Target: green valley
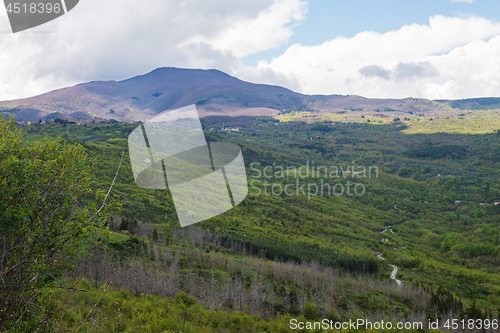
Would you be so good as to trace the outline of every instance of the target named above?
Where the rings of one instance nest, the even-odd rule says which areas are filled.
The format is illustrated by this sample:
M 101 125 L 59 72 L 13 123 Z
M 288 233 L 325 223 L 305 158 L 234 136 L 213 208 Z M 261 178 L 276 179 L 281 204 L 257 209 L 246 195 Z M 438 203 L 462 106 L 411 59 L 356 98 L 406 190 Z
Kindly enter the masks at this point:
M 443 119 L 442 131 L 426 132 L 396 120 L 382 124 L 360 123 L 332 123 L 331 118 L 308 122 L 280 118 L 212 116 L 201 119 L 208 141 L 230 141 L 241 146 L 250 184 L 248 197 L 233 210 L 193 226 L 180 229 L 170 191 L 147 190 L 136 187 L 127 153 L 127 136 L 138 124 L 98 122 L 85 125 L 47 122 L 30 124 L 22 130 L 28 142 L 35 142 L 46 136 L 81 145 L 90 158 L 95 160 L 92 176 L 94 190 L 110 188 L 124 150 L 125 156 L 111 193 L 118 196 L 123 209 L 106 220 L 111 235 L 87 258 L 82 257 L 75 277 L 67 276 L 65 283 L 95 291 L 81 291 L 68 298 L 67 291 L 48 290 L 46 296 L 69 313 L 60 319 L 63 326 L 78 322 L 85 330 L 94 325 L 101 331 L 129 331 L 139 328 L 153 332 L 288 332 L 290 318 L 345 320 L 364 317 L 389 320 L 426 321 L 436 318 L 496 318 L 500 307 L 500 225 L 500 181 L 498 171 L 500 160 L 500 135 L 496 132 L 445 130 L 449 120 Z M 390 277 L 392 270 L 389 264 L 398 266 L 397 277 L 403 284 L 401 290 Z M 358 184 L 357 190 L 348 192 L 349 184 Z M 94 199 L 89 194 L 84 201 L 90 204 Z M 224 128 L 239 128 L 235 132 Z

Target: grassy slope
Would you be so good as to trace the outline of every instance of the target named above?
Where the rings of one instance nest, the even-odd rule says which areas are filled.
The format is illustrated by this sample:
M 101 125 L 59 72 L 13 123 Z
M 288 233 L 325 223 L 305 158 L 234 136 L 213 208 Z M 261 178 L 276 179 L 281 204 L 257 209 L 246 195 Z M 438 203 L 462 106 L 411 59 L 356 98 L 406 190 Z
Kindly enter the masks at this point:
M 240 133 L 229 133 L 222 136 L 207 134 L 211 140 L 233 140 L 242 146 L 247 164 L 257 160 L 263 165 L 303 165 L 305 156 L 316 161 L 316 165 L 378 165 L 381 171 L 378 179 L 359 180 L 367 186 L 366 194 L 361 197 L 314 197 L 311 201 L 304 197 L 250 196 L 237 208 L 199 225 L 203 228 L 231 236 L 241 241 L 255 241 L 265 244 L 264 240 L 280 241 L 284 243 L 318 245 L 322 248 L 364 258 L 374 258 L 374 252 L 382 252 L 388 262 L 400 266 L 399 277 L 405 283 L 441 285 L 463 298 L 477 298 L 481 305 L 494 309 L 500 306 L 498 263 L 499 215 L 494 206 L 482 207 L 477 204 L 484 201 L 491 202 L 500 199 L 500 190 L 496 170 L 498 166 L 499 139 L 498 135 L 404 134 L 405 127 L 360 125 L 330 126 L 326 132 L 311 129 L 315 125 L 262 123 L 258 132 L 248 127 Z M 99 126 L 100 130 L 97 134 L 92 128 L 42 128 L 33 130 L 34 135 L 45 133 L 83 141 L 97 141 L 85 144 L 89 153 L 96 158 L 96 188 L 109 186 L 123 149 L 127 149 L 126 141 L 117 139 L 106 140 L 112 137 L 125 138 L 132 126 L 120 124 Z M 167 230 L 178 226 L 173 205 L 168 192 L 142 190 L 134 185 L 128 160 L 126 159 L 114 189 L 124 203 L 125 215 L 144 221 L 167 225 Z M 405 154 L 411 149 L 429 140 L 438 146 L 443 145 L 465 146 L 469 150 L 465 159 L 439 158 L 415 158 Z M 385 225 L 392 225 L 397 233 L 389 235 L 383 234 L 391 241 L 382 244 L 380 232 Z M 317 144 L 316 148 L 307 147 L 311 141 Z M 383 271 L 389 271 L 384 262 Z M 332 151 L 336 156 L 327 156 Z M 309 183 L 319 179 L 308 179 Z

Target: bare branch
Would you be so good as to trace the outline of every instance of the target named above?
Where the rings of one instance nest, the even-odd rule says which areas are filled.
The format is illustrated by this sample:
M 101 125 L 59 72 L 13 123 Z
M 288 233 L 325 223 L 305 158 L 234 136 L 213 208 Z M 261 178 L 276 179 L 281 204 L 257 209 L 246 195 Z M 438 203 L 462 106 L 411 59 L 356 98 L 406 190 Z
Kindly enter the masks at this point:
M 122 155 L 121 160 L 119 164 L 118 168 L 112 183 L 103 201 L 101 206 L 97 212 L 97 214 L 104 208 L 107 198 L 109 195 L 115 182 L 119 172 L 124 156 L 124 150 L 122 150 Z

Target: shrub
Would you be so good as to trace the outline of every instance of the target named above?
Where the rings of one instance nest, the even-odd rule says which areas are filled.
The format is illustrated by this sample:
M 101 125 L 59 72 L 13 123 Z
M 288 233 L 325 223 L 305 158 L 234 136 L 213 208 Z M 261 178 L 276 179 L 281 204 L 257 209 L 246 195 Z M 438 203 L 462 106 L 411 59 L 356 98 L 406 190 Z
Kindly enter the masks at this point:
M 174 304 L 183 304 L 187 306 L 187 307 L 191 307 L 192 305 L 196 304 L 197 300 L 193 297 L 191 297 L 184 292 L 179 292 L 181 293 L 177 293 L 174 298 Z
M 316 307 L 315 305 L 309 302 L 306 302 L 304 305 L 303 310 L 303 314 L 305 318 L 309 320 L 313 320 L 317 318 L 318 316 L 317 312 Z

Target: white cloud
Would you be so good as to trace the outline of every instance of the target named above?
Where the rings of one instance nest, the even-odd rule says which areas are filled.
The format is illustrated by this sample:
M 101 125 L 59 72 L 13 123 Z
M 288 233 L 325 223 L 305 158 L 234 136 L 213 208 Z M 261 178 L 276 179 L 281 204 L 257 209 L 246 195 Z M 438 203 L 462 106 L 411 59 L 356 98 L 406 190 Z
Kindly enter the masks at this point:
M 281 85 L 296 91 L 315 94 L 355 94 L 370 97 L 398 97 L 459 98 L 500 95 L 500 24 L 480 17 L 431 17 L 427 25 L 410 24 L 386 33 L 364 31 L 351 38 L 338 37 L 318 45 L 293 44 L 281 55 L 270 61 L 260 61 L 256 67 L 243 66 L 240 60 L 243 56 L 282 45 L 291 37 L 293 25 L 303 19 L 307 11 L 306 3 L 298 0 L 258 0 L 252 1 L 216 0 L 149 0 L 148 5 L 132 0 L 86 0 L 66 15 L 50 23 L 20 34 L 2 33 L 10 30 L 5 12 L 0 10 L 0 100 L 31 96 L 54 89 L 91 80 L 112 79 L 123 79 L 150 71 L 157 67 L 168 66 L 195 68 L 215 68 L 252 82 Z
M 432 98 L 456 98 L 473 97 L 500 96 L 500 60 L 497 55 L 500 54 L 500 36 L 497 36 L 487 41 L 480 40 L 471 42 L 461 47 L 457 47 L 447 54 L 435 56 L 430 56 L 425 58 L 440 70 L 440 78 L 427 83 L 423 86 L 422 93 Z
M 235 23 L 217 35 L 208 38 L 202 35 L 198 35 L 185 42 L 185 44 L 203 42 L 211 44 L 215 48 L 220 50 L 231 51 L 236 57 L 243 57 L 253 53 L 266 50 L 277 47 L 287 42 L 292 35 L 292 29 L 287 24 L 293 21 L 304 20 L 306 11 L 306 4 L 298 0 L 279 0 L 265 10 L 259 13 L 256 18 L 238 17 Z
M 265 0 L 245 1 L 223 0 L 151 0 L 146 3 L 132 0 L 83 0 L 69 13 L 45 25 L 17 34 L 7 33 L 10 29 L 5 11 L 0 10 L 0 78 L 0 100 L 30 96 L 69 85 L 91 80 L 110 79 L 123 79 L 148 72 L 158 67 L 169 66 L 195 68 L 216 68 L 234 75 L 248 71 L 241 66 L 240 56 L 284 44 L 292 33 L 289 25 L 304 18 L 306 10 L 305 3 L 298 0 Z M 282 73 L 273 77 L 287 78 Z M 272 73 L 271 68 L 261 73 Z M 41 33 L 49 31 L 54 33 Z
M 452 3 L 471 3 L 475 1 L 476 0 L 451 0 Z
M 499 42 L 500 24 L 478 17 L 455 17 L 433 16 L 428 25 L 407 25 L 396 31 L 391 31 L 383 34 L 369 31 L 362 32 L 351 38 L 339 37 L 319 45 L 312 46 L 297 44 L 290 46 L 285 53 L 269 62 L 261 61 L 258 65 L 258 69 L 269 69 L 288 75 L 292 75 L 301 81 L 304 93 L 342 94 L 355 94 L 371 97 L 405 97 L 454 98 L 491 95 L 500 95 L 500 90 L 497 84 L 500 80 Z

